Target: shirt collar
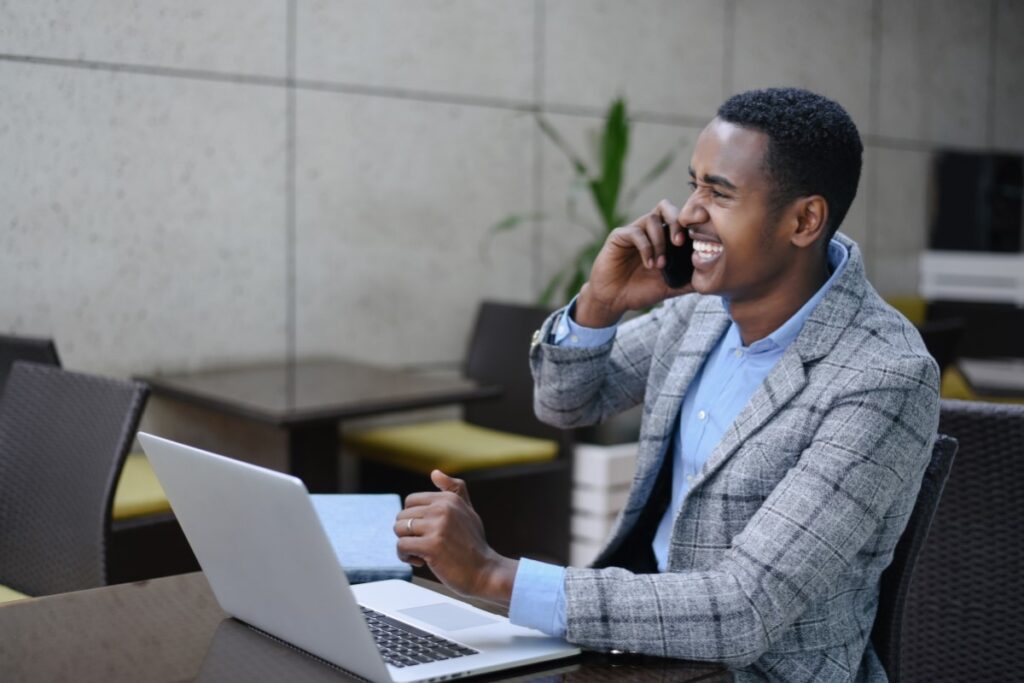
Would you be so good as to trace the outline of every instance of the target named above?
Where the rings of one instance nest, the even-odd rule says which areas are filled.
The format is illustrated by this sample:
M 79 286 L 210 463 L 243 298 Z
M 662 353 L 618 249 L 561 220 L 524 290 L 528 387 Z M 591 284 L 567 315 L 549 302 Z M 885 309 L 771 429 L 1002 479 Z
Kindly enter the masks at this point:
M 798 335 L 807 319 L 845 269 L 849 259 L 849 250 L 836 239 L 831 239 L 827 251 L 827 264 L 831 273 L 828 279 L 804 305 L 777 329 L 766 337 L 751 344 L 748 350 L 752 353 L 759 353 L 786 348 Z M 730 350 L 743 347 L 737 324 L 733 320 L 726 334 L 725 347 Z M 727 311 L 729 310 L 728 301 L 723 299 Z

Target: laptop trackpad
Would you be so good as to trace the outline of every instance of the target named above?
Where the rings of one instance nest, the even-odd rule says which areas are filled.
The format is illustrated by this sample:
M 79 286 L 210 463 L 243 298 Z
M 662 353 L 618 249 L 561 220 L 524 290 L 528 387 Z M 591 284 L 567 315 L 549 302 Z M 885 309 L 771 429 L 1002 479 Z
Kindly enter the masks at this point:
M 492 619 L 450 603 L 438 603 L 434 604 L 404 609 L 397 611 L 446 631 L 453 631 L 495 623 L 498 619 Z

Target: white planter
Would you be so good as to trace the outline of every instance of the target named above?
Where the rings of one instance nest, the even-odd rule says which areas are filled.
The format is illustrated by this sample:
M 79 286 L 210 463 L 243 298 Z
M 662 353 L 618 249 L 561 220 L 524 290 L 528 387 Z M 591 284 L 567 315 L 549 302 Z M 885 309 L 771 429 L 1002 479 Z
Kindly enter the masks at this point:
M 607 446 L 582 443 L 576 446 L 574 454 L 570 561 L 573 566 L 586 566 L 594 559 L 606 541 L 618 514 L 625 505 L 635 469 L 638 444 L 634 442 Z

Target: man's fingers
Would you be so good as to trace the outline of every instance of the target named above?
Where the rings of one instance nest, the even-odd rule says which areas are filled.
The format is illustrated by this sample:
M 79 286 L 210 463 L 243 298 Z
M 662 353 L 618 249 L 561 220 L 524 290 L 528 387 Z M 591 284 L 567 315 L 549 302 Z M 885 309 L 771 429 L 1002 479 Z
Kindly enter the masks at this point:
M 672 243 L 681 246 L 685 240 L 685 231 L 682 225 L 679 224 L 678 220 L 680 212 L 678 208 L 666 199 L 662 199 L 656 207 L 654 212 L 660 215 L 662 223 L 669 226 L 669 231 Z
M 422 567 L 426 565 L 425 561 L 421 558 L 411 555 L 403 555 L 399 554 L 400 561 L 404 562 L 411 565 L 415 567 Z
M 433 482 L 440 490 L 457 494 L 461 498 L 468 504 L 470 503 L 468 488 L 464 480 L 451 477 L 440 470 L 433 470 L 430 475 Z
M 632 247 L 638 252 L 645 267 L 650 268 L 655 268 L 654 253 L 653 248 L 647 236 L 646 228 L 635 224 L 630 226 L 621 228 L 616 228 L 611 235 L 611 239 L 620 245 L 626 247 Z
M 647 237 L 651 244 L 653 249 L 653 257 L 656 268 L 663 268 L 666 263 L 666 240 L 663 220 L 657 211 L 649 215 L 645 225 L 645 230 Z
M 428 506 L 437 501 L 442 494 L 435 491 L 413 493 L 408 495 L 405 500 L 405 509 L 398 514 L 408 513 L 413 508 L 417 507 Z
M 413 516 L 397 519 L 393 527 L 396 536 L 400 538 L 415 535 L 422 535 L 427 528 L 425 519 Z
M 399 557 L 415 557 L 425 563 L 430 563 L 432 557 L 432 553 L 430 547 L 430 542 L 418 536 L 407 536 L 398 538 L 397 546 L 397 550 Z

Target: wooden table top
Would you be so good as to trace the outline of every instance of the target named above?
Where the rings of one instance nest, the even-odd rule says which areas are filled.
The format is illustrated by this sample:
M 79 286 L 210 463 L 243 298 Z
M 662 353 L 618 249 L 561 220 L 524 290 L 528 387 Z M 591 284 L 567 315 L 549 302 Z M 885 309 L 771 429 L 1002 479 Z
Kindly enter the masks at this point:
M 145 681 L 356 681 L 337 668 L 228 617 L 219 607 L 202 572 L 26 600 L 0 605 L 0 681 L 102 681 L 110 683 Z M 569 660 L 512 670 L 472 680 L 541 681 L 732 681 L 731 674 L 715 666 L 647 657 L 622 656 L 588 652 Z M 444 590 L 439 584 L 417 580 L 421 585 Z
M 439 375 L 373 365 L 351 359 L 303 359 L 294 363 L 278 362 L 182 374 L 141 376 L 137 378 L 149 384 L 154 394 L 167 397 L 273 425 L 288 426 L 311 422 L 334 420 L 455 403 L 496 396 L 501 392 L 499 387 L 483 386 L 463 377 Z

